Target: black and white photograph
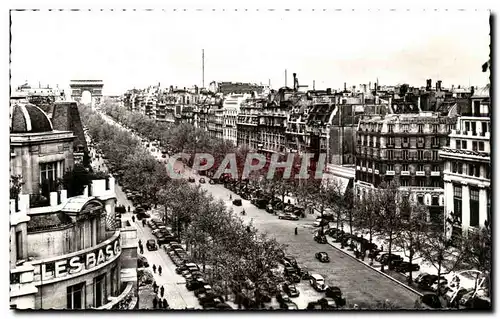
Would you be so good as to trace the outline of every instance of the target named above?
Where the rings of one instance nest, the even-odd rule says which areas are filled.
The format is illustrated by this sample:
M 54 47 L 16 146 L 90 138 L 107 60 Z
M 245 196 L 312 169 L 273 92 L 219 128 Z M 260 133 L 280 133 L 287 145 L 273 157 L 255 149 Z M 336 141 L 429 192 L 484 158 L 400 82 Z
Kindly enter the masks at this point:
M 488 10 L 405 10 L 265 9 L 124 9 L 116 8 L 44 9 L 10 9 L 9 112 L 9 267 L 10 279 L 9 300 L 10 310 L 95 310 L 172 312 L 305 311 L 492 311 L 492 143 L 492 12 Z

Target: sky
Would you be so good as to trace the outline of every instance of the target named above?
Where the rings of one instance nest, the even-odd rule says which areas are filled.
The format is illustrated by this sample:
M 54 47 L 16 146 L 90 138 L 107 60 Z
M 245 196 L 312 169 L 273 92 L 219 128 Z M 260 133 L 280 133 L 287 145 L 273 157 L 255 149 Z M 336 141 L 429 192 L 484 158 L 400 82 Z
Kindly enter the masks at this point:
M 341 88 L 345 81 L 348 86 L 372 83 L 378 78 L 380 84 L 394 85 L 405 83 L 416 86 L 425 86 L 425 79 L 441 80 L 444 87 L 463 85 L 483 86 L 488 83 L 488 74 L 481 72 L 481 65 L 489 59 L 489 11 L 452 11 L 444 12 L 404 11 L 392 12 L 387 10 L 346 12 L 322 11 L 227 12 L 165 11 L 64 11 L 11 11 L 11 84 L 16 87 L 27 81 L 33 86 L 40 84 L 66 88 L 71 79 L 100 79 L 104 81 L 104 94 L 121 94 L 132 88 L 141 88 L 160 83 L 162 87 L 174 86 L 183 87 L 202 86 L 202 48 L 205 52 L 205 87 L 212 81 L 228 81 L 270 83 L 273 88 L 285 86 L 285 68 L 288 74 L 287 85 L 293 86 L 292 73 L 296 72 L 300 84 L 312 86 L 315 80 L 316 89 Z

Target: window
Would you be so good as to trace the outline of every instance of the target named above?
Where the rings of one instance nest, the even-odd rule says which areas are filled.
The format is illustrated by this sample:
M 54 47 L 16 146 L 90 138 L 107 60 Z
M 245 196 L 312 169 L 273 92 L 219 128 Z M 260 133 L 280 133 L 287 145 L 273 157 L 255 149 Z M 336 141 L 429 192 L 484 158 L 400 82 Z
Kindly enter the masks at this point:
M 389 124 L 388 127 L 388 131 L 389 133 L 393 133 L 394 131 L 394 125 L 393 124 Z
M 462 140 L 461 143 L 462 143 L 461 147 L 462 145 L 462 149 L 466 150 L 467 148 L 467 141 L 466 140 Z
M 424 165 L 420 164 L 418 165 L 417 166 L 417 171 L 424 171 Z
M 419 150 L 418 152 L 417 150 L 417 158 L 418 160 L 422 160 L 423 158 L 423 151 Z
M 21 230 L 17 230 L 15 240 L 16 240 L 15 245 L 16 243 L 16 256 L 17 260 L 21 260 L 24 259 L 23 256 L 23 239 L 22 232 Z
M 394 165 L 392 164 L 387 164 L 387 170 L 390 171 L 394 171 Z
M 67 309 L 84 309 L 85 299 L 84 300 L 85 292 L 85 282 L 81 283 L 73 286 L 67 287 Z
M 400 180 L 401 186 L 408 187 L 409 185 L 409 180 L 405 178 L 401 179 Z
M 473 107 L 474 105 L 474 111 L 473 109 L 474 114 L 472 115 L 476 116 L 479 116 L 480 114 L 480 101 L 474 101 Z
M 41 163 L 40 166 L 40 182 L 42 183 L 46 180 L 54 181 L 58 178 L 57 173 L 57 162 L 53 162 L 49 163 Z
M 408 137 L 403 137 L 403 143 L 408 144 Z
M 440 138 L 434 137 L 432 139 L 432 145 L 435 146 L 439 147 L 440 146 L 439 139 Z
M 402 158 L 403 160 L 407 160 L 408 158 L 408 152 L 407 150 L 403 150 L 402 153 Z
M 461 216 L 462 214 L 462 186 L 460 185 L 456 185 L 458 186 L 454 186 L 454 209 L 455 215 Z
M 457 165 L 457 173 L 459 174 L 463 174 L 463 163 L 458 162 Z
M 393 160 L 394 156 L 393 150 L 387 150 L 387 159 L 389 160 Z
M 419 133 L 423 133 L 424 125 L 422 124 L 418 124 L 418 131 Z
M 465 122 L 465 131 L 468 131 L 466 132 L 470 131 L 470 122 Z
M 478 145 L 477 141 L 473 141 L 472 144 L 472 150 L 477 152 L 478 148 Z
M 432 200 L 431 205 L 434 206 L 439 206 L 439 197 L 437 196 L 432 196 Z
M 440 166 L 438 165 L 433 165 L 432 170 L 436 172 L 439 172 L 440 170 Z
M 439 125 L 433 125 L 433 132 L 436 133 L 437 133 L 439 129 Z
M 404 164 L 401 166 L 401 170 L 404 171 L 408 171 L 409 170 L 408 165 L 409 164 Z
M 480 151 L 484 151 L 484 144 L 485 146 L 484 142 L 479 142 L 478 147 L 479 145 L 478 150 Z
M 439 152 L 435 150 L 433 151 L 432 152 L 432 160 L 439 160 Z
M 106 296 L 106 274 L 104 274 L 99 276 L 94 279 L 94 307 L 100 307 L 104 304 Z
M 424 203 L 424 196 L 422 195 L 418 195 L 417 198 L 418 203 L 423 205 Z
M 476 188 L 470 187 L 470 226 L 474 227 L 478 227 L 479 225 L 479 190 Z
M 388 145 L 392 145 L 393 147 L 394 143 L 394 138 L 393 137 L 389 137 L 387 143 Z
M 461 140 L 456 140 L 456 149 L 459 150 L 461 149 Z

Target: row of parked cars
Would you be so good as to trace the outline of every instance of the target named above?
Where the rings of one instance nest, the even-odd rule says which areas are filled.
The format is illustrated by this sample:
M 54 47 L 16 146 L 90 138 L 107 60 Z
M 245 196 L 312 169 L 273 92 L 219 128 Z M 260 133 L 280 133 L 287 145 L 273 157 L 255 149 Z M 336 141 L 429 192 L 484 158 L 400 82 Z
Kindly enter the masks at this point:
M 156 218 L 153 218 L 147 221 L 147 225 L 151 228 L 152 232 L 152 234 L 156 237 L 156 241 L 157 241 L 159 245 L 167 244 L 178 240 L 177 236 L 176 236 L 172 233 L 170 228 L 167 228 L 165 224 L 161 220 Z
M 224 300 L 221 295 L 216 293 L 212 288 L 205 280 L 201 271 L 198 265 L 190 261 L 190 258 L 182 246 L 177 242 L 170 242 L 164 246 L 167 253 L 177 267 L 176 269 L 176 273 L 184 277 L 186 281 L 185 285 L 188 290 L 193 292 L 198 299 L 200 304 L 205 309 L 210 310 L 215 310 L 232 309 L 231 306 L 224 302 Z
M 309 274 L 309 272 L 299 267 L 295 259 L 289 256 L 286 256 L 281 260 L 284 267 L 284 274 L 288 282 L 283 290 L 290 297 L 298 296 L 298 293 L 294 294 L 294 288 L 293 283 L 298 283 L 302 280 L 308 280 L 310 285 L 318 292 L 324 292 L 325 296 L 317 301 L 309 303 L 307 310 L 308 309 L 320 309 L 324 310 L 329 309 L 336 309 L 345 306 L 346 302 L 339 287 L 329 287 L 322 276 L 318 274 Z M 325 252 L 319 252 L 314 255 L 321 262 L 330 262 L 329 255 Z M 282 299 L 286 301 L 288 299 L 280 297 Z M 288 305 L 289 309 L 294 306 Z

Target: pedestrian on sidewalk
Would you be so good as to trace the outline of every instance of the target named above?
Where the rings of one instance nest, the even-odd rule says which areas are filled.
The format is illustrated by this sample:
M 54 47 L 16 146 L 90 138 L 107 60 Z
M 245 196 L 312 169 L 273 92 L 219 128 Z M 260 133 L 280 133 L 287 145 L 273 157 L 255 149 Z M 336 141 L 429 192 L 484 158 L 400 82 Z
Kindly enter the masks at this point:
M 154 263 L 152 267 L 154 273 L 156 273 L 156 266 Z
M 163 298 L 165 289 L 163 288 L 165 287 L 161 286 L 160 291 L 160 297 Z
M 146 220 L 144 218 L 142 221 L 142 225 L 144 228 L 146 224 Z
M 156 282 L 157 281 L 154 281 L 152 286 L 153 288 L 153 290 L 156 294 L 158 287 L 158 286 Z
M 295 235 L 298 235 L 298 229 L 299 228 L 295 227 Z
M 158 304 L 158 301 L 155 295 L 155 298 L 153 300 L 153 308 L 156 309 Z
M 162 268 L 161 265 L 159 265 L 158 270 L 159 275 L 161 276 L 162 272 Z
M 144 254 L 144 251 L 142 243 L 139 247 L 140 251 L 140 254 Z
M 132 216 L 132 221 L 135 222 L 135 216 Z
M 162 304 L 162 305 L 164 309 L 168 309 L 169 307 L 169 305 L 166 299 L 163 299 Z

